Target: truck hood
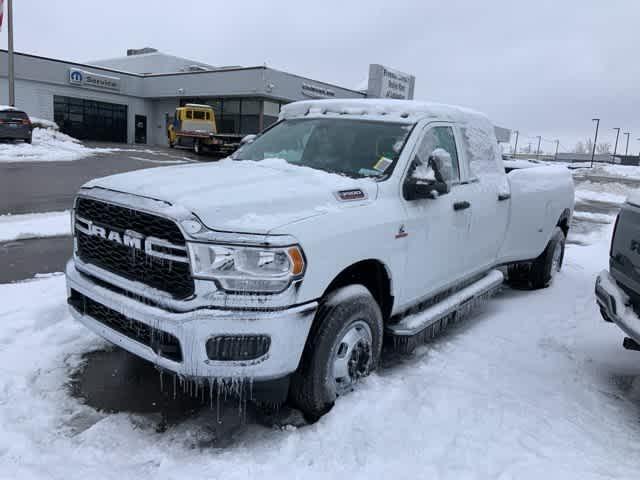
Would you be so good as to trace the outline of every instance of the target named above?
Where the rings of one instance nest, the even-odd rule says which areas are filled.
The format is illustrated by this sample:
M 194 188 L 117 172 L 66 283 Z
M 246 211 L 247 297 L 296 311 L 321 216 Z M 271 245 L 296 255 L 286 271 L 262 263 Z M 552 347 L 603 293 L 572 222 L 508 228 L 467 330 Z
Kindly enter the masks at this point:
M 213 163 L 164 167 L 137 171 L 100 178 L 88 182 L 83 188 L 102 188 L 168 202 L 175 206 L 185 208 L 196 215 L 210 229 L 235 232 L 265 234 L 291 223 L 356 204 L 369 202 L 377 196 L 377 183 L 370 179 L 355 179 L 310 168 L 293 165 L 281 159 L 270 159 L 257 162 L 226 159 Z M 341 199 L 339 191 L 359 189 L 364 193 L 364 198 L 352 197 Z

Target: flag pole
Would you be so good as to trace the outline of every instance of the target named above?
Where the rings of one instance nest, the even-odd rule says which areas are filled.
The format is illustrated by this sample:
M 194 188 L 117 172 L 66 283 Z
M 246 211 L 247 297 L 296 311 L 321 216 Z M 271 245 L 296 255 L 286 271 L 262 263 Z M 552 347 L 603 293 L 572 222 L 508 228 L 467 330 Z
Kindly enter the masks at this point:
M 7 6 L 8 36 L 8 72 L 9 106 L 15 106 L 14 65 L 13 29 L 13 21 L 12 0 L 8 0 Z

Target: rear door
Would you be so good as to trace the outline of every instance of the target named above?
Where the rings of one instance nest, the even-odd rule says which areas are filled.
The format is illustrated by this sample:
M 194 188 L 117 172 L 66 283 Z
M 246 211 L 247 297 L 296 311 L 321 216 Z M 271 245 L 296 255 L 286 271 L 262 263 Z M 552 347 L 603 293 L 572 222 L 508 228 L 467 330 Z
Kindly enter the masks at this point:
M 496 264 L 499 252 L 503 244 L 506 232 L 509 214 L 511 197 L 509 185 L 503 168 L 496 158 L 471 158 L 471 148 L 461 148 L 460 160 L 462 175 L 462 182 L 465 187 L 466 196 L 471 204 L 471 211 L 469 241 L 465 248 L 465 275 L 472 275 L 492 267 Z M 460 145 L 465 142 L 465 133 L 461 128 L 456 128 Z

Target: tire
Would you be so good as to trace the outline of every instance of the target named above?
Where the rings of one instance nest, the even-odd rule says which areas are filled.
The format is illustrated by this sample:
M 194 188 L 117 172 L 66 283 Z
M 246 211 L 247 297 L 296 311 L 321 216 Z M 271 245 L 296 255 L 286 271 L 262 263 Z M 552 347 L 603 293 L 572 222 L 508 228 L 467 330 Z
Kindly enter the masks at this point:
M 338 397 L 354 389 L 359 379 L 366 376 L 377 367 L 381 352 L 383 336 L 383 326 L 381 310 L 368 289 L 361 285 L 350 285 L 330 293 L 321 303 L 306 343 L 300 365 L 291 378 L 290 400 L 293 405 L 302 411 L 306 419 L 313 422 L 329 411 Z M 347 370 L 347 376 L 336 377 Z
M 200 155 L 202 152 L 202 148 L 200 140 L 196 139 L 195 141 L 194 139 L 193 149 L 194 147 L 194 152 L 196 155 Z
M 564 257 L 565 242 L 566 240 L 564 233 L 559 227 L 556 227 L 551 238 L 542 254 L 538 257 L 529 265 L 514 265 L 509 267 L 508 271 L 509 283 L 516 288 L 541 289 L 550 285 L 556 273 L 561 269 Z
M 32 143 L 32 138 L 30 135 L 29 137 L 25 139 L 25 143 L 30 144 Z

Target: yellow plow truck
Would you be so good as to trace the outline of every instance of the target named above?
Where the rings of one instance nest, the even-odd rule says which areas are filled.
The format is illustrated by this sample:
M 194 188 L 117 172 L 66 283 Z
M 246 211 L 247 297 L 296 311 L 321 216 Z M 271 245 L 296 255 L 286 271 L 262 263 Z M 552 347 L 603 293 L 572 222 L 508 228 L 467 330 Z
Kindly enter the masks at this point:
M 167 128 L 168 141 L 171 148 L 177 146 L 191 148 L 197 154 L 201 154 L 206 150 L 218 155 L 227 156 L 234 152 L 239 146 L 243 135 L 233 134 L 219 134 L 218 132 L 213 108 L 209 105 L 187 104 L 176 109 L 173 119 L 169 124 Z

